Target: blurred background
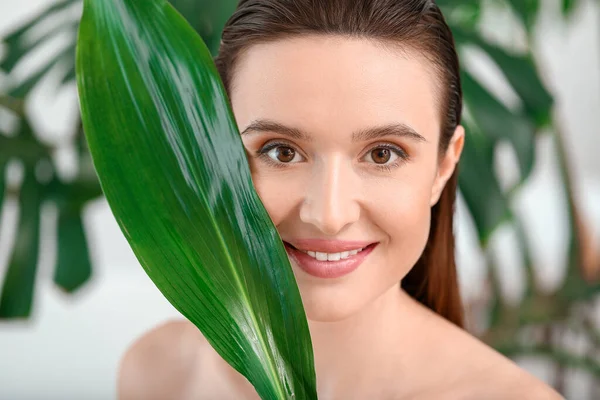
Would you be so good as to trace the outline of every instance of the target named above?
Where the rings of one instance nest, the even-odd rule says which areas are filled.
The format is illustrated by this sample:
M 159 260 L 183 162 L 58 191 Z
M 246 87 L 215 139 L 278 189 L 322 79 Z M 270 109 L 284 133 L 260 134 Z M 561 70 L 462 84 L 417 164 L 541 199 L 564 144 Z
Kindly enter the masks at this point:
M 462 61 L 467 139 L 461 166 L 459 202 L 456 213 L 457 258 L 469 330 L 571 399 L 600 399 L 600 99 L 600 0 L 438 0 L 454 33 Z M 135 258 L 103 198 L 88 154 L 80 122 L 74 72 L 75 41 L 82 0 L 0 0 L 0 399 L 115 399 L 118 362 L 128 346 L 143 332 L 169 319 L 181 317 L 152 283 Z M 233 0 L 171 0 L 172 4 L 187 18 L 215 54 L 223 25 L 236 6 Z

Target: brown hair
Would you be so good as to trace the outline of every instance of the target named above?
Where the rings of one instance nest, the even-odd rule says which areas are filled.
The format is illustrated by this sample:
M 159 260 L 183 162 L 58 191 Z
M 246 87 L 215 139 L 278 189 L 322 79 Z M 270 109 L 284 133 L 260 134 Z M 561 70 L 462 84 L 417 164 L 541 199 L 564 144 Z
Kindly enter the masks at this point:
M 440 156 L 444 153 L 461 118 L 462 100 L 458 59 L 452 34 L 440 10 L 433 0 L 241 0 L 236 10 L 224 27 L 220 50 L 215 62 L 226 90 L 230 94 L 235 67 L 243 52 L 254 44 L 308 34 L 336 35 L 351 38 L 375 39 L 385 44 L 394 44 L 419 51 L 430 62 L 437 74 L 441 109 Z M 409 295 L 458 326 L 463 326 L 463 311 L 458 284 L 454 253 L 453 218 L 458 169 L 456 170 L 446 185 L 437 204 L 432 209 L 430 234 L 424 252 L 416 264 L 402 281 L 401 285 Z

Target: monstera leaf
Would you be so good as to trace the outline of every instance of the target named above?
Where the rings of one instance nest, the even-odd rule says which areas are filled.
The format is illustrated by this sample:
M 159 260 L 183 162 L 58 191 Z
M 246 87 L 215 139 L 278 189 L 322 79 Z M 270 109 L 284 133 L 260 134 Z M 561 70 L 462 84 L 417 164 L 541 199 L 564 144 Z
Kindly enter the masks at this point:
M 254 189 L 242 142 L 222 85 L 209 51 L 200 37 L 171 5 L 163 0 L 86 0 L 77 43 L 76 73 L 85 135 L 104 194 L 125 236 L 142 266 L 167 299 L 201 331 L 216 351 L 234 368 L 248 378 L 263 399 L 316 399 L 316 389 L 312 346 L 301 298 L 283 243 Z

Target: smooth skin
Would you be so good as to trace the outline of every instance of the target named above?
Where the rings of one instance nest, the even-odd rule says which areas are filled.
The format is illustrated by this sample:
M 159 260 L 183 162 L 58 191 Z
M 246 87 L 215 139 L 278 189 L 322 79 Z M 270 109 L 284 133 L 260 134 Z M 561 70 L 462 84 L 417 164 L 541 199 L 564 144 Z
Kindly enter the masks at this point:
M 438 76 L 428 61 L 410 48 L 400 49 L 371 40 L 319 35 L 299 37 L 252 46 L 240 60 L 235 72 L 230 98 L 248 157 L 254 185 L 284 242 L 308 238 L 380 242 L 358 269 L 341 278 L 323 279 L 310 276 L 291 261 L 307 315 L 314 350 L 319 400 L 405 399 L 421 400 L 432 399 L 562 399 L 560 395 L 505 357 L 412 299 L 398 285 L 424 251 L 430 227 L 430 211 L 458 163 L 464 142 L 464 128 L 457 127 L 446 154 L 438 154 L 441 118 Z M 145 334 L 134 343 L 121 362 L 118 386 L 120 400 L 145 399 L 259 399 L 252 386 L 211 348 L 195 326 L 187 321 L 171 321 Z M 384 136 L 364 135 L 369 129 L 387 127 Z

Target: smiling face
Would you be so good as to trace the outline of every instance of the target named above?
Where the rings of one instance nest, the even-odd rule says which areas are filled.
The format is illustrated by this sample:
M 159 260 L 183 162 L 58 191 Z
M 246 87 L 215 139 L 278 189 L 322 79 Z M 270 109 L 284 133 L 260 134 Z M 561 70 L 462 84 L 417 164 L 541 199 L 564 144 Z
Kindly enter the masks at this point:
M 436 77 L 433 69 L 417 52 L 392 50 L 372 41 L 328 36 L 305 36 L 251 46 L 236 65 L 230 95 L 233 109 L 247 153 L 255 187 L 288 250 L 308 318 L 320 321 L 332 321 L 346 318 L 390 290 L 395 290 L 423 252 L 429 234 L 431 208 L 436 202 L 459 157 L 462 146 L 462 129 L 458 129 L 446 155 L 440 159 L 438 149 L 441 122 Z

